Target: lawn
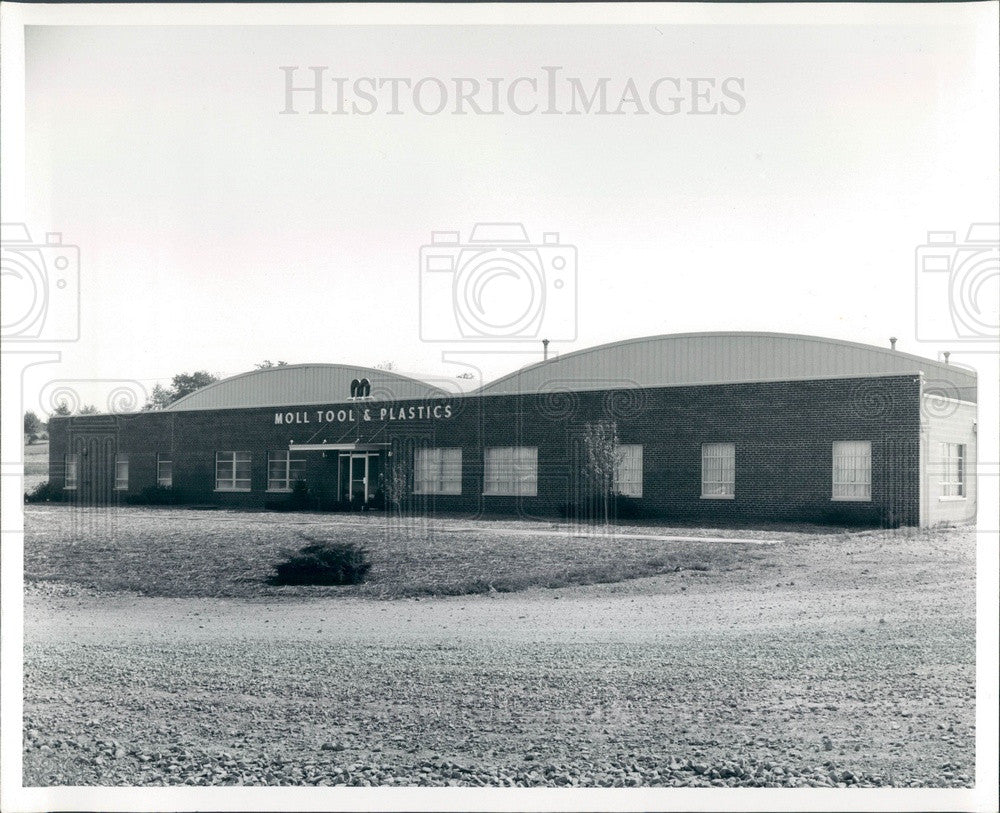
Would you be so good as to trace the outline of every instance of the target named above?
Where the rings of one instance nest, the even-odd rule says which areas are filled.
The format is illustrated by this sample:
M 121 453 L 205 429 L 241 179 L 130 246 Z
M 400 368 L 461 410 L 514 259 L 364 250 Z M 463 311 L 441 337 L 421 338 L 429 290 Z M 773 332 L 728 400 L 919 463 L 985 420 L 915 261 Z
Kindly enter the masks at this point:
M 47 504 L 25 506 L 25 580 L 64 582 L 102 591 L 131 591 L 150 596 L 229 597 L 350 595 L 386 598 L 514 591 L 534 586 L 550 587 L 613 582 L 670 572 L 718 573 L 764 561 L 772 554 L 771 540 L 792 541 L 818 538 L 814 531 L 733 531 L 627 527 L 604 530 L 528 521 L 481 521 L 387 517 L 383 515 L 280 514 L 267 512 L 149 508 L 96 509 Z M 357 543 L 367 548 L 372 567 L 365 584 L 353 587 L 276 587 L 267 582 L 285 553 L 319 540 Z
M 24 492 L 30 492 L 40 484 L 48 480 L 49 455 L 49 444 L 47 440 L 24 446 Z

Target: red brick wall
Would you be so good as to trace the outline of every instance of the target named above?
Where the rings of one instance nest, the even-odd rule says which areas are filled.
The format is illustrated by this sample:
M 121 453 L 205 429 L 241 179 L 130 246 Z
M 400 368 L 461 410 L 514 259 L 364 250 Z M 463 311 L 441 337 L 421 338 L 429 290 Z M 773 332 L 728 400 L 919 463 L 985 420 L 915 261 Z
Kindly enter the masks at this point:
M 351 404 L 289 408 L 310 413 L 311 424 L 274 425 L 275 408 L 149 413 L 117 417 L 116 444 L 130 456 L 130 493 L 156 483 L 156 452 L 172 454 L 175 488 L 186 502 L 258 507 L 282 497 L 266 493 L 267 451 L 284 449 L 294 442 L 391 442 L 396 460 L 411 462 L 413 444 L 463 447 L 462 496 L 416 497 L 417 509 L 552 517 L 578 490 L 581 455 L 578 446 L 585 422 L 616 420 L 621 442 L 643 444 L 643 497 L 635 504 L 644 511 L 666 518 L 707 524 L 770 521 L 882 524 L 918 524 L 919 516 L 920 385 L 914 376 L 893 377 L 675 387 L 537 395 L 442 399 L 405 403 L 452 404 L 451 419 L 388 422 L 376 420 L 381 403 L 372 407 L 375 420 L 353 424 L 315 424 L 315 410 L 361 408 Z M 538 446 L 538 497 L 482 496 L 483 447 L 513 445 Z M 835 440 L 872 441 L 872 501 L 832 502 L 832 445 Z M 701 499 L 701 443 L 734 442 L 736 449 L 735 499 Z M 245 451 L 253 452 L 252 493 L 214 492 L 215 451 Z M 50 430 L 51 479 L 61 481 L 62 457 L 82 418 L 53 419 Z M 311 452 L 308 478 L 315 490 L 322 490 L 323 453 Z

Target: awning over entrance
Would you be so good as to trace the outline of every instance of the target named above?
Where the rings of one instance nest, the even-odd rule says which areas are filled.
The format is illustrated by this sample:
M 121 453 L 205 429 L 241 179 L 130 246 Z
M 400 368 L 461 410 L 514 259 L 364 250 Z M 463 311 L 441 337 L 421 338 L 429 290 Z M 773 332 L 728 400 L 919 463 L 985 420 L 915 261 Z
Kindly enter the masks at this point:
M 289 446 L 289 451 L 346 451 L 353 452 L 380 451 L 390 448 L 390 443 L 303 443 L 299 444 L 291 442 Z

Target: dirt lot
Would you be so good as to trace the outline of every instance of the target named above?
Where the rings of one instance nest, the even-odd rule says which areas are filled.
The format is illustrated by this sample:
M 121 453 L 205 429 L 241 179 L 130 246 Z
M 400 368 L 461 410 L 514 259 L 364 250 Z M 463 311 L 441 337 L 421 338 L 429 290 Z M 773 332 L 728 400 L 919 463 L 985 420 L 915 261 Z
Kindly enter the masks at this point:
M 48 577 L 27 585 L 25 632 L 25 785 L 126 784 L 580 785 L 971 786 L 974 781 L 974 535 L 971 531 L 816 533 L 771 531 L 755 534 L 778 541 L 774 546 L 731 544 L 735 559 L 718 559 L 707 570 L 687 569 L 616 583 L 435 598 L 376 599 L 354 596 L 161 597 L 105 592 Z M 46 524 L 29 511 L 26 570 Z M 527 559 L 532 540 L 523 533 L 517 541 Z

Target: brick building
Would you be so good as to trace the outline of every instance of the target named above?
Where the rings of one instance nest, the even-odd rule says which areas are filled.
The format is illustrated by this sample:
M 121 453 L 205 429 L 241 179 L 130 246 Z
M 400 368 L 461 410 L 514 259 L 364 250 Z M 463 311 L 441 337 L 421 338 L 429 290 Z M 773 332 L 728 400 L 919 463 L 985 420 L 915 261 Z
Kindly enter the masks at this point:
M 595 499 L 584 437 L 595 426 L 615 427 L 615 508 L 619 513 L 709 524 L 772 521 L 924 526 L 975 518 L 976 376 L 971 370 L 883 348 L 813 337 L 763 333 L 708 333 L 647 337 L 583 350 L 531 365 L 467 393 L 453 380 L 425 381 L 381 370 L 335 364 L 295 365 L 254 371 L 213 384 L 158 412 L 54 418 L 50 425 L 50 474 L 69 501 L 111 503 L 167 493 L 178 503 L 285 508 L 291 503 L 321 510 L 380 508 L 396 486 L 410 509 L 431 513 L 508 514 L 543 518 L 585 512 Z

